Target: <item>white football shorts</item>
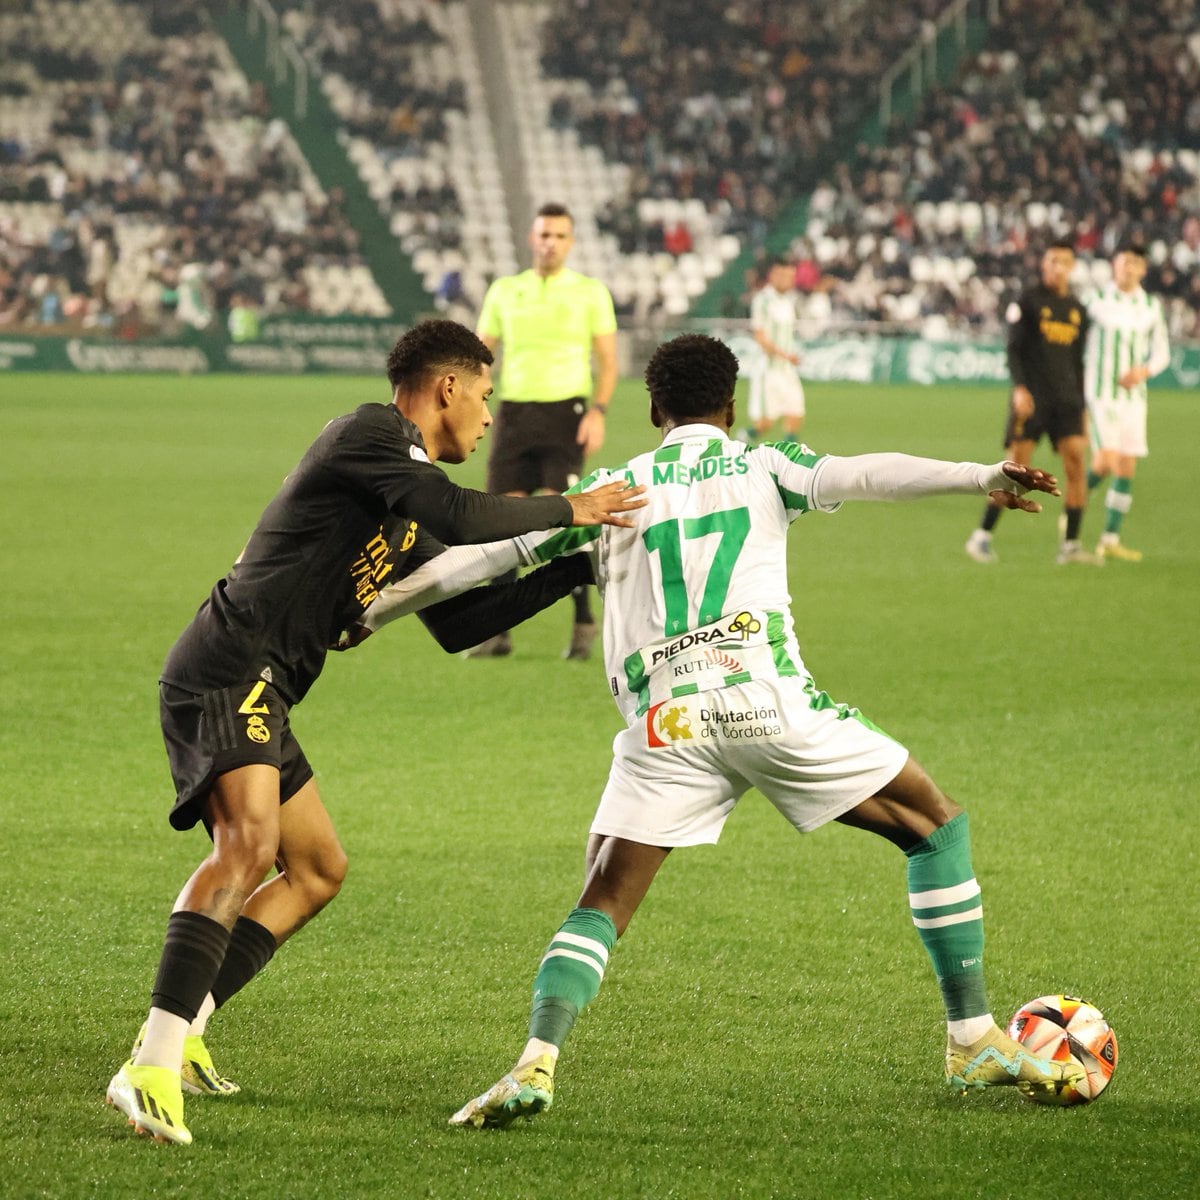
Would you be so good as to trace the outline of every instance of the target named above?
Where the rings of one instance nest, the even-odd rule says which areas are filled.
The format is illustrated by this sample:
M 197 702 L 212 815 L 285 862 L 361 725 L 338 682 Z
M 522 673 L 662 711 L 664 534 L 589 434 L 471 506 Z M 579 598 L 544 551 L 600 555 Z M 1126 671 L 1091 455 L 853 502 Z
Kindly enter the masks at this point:
M 788 363 L 773 363 L 754 372 L 751 377 L 747 401 L 747 414 L 751 422 L 755 423 L 765 420 L 773 421 L 786 417 L 803 417 L 805 413 L 805 398 L 802 384 L 794 366 Z
M 1128 399 L 1092 400 L 1088 403 L 1089 421 L 1089 435 L 1093 449 L 1104 450 L 1135 457 L 1144 457 L 1148 455 L 1147 434 L 1147 399 L 1132 397 Z
M 846 706 L 836 704 L 804 677 L 754 680 L 723 689 L 667 700 L 651 707 L 643 717 L 617 735 L 609 778 L 591 827 L 592 833 L 619 837 L 649 845 L 673 847 L 717 842 L 724 824 L 738 799 L 751 787 L 757 787 L 798 831 L 808 832 L 854 808 L 890 782 L 907 762 L 908 750 Z

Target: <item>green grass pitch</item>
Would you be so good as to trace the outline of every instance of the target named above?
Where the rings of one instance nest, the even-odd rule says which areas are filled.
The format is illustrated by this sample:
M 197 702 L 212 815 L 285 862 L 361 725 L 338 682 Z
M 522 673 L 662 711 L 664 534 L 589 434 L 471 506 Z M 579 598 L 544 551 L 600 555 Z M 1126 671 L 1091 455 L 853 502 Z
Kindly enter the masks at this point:
M 606 985 L 565 1049 L 554 1111 L 500 1135 L 449 1130 L 446 1116 L 508 1068 L 523 1040 L 532 971 L 580 886 L 584 837 L 619 722 L 599 665 L 561 662 L 571 614 L 563 604 L 517 632 L 512 660 L 470 663 L 443 655 L 416 621 L 398 623 L 353 654 L 335 657 L 294 720 L 352 863 L 343 895 L 209 1026 L 216 1063 L 245 1086 L 239 1098 L 189 1101 L 190 1151 L 135 1140 L 101 1097 L 143 1017 L 170 903 L 208 844 L 167 827 L 170 787 L 157 727 L 156 676 L 167 648 L 240 547 L 267 499 L 327 418 L 387 393 L 378 379 L 0 377 L 0 480 L 3 484 L 0 833 L 0 1194 L 6 1197 L 546 1197 L 1113 1198 L 1194 1196 L 1198 1157 L 1198 738 L 1200 560 L 1193 479 L 1200 415 L 1194 394 L 1153 392 L 1151 445 L 1125 531 L 1146 562 L 1095 569 L 1054 567 L 1056 504 L 1039 517 L 1004 515 L 995 568 L 976 567 L 961 550 L 982 506 L 971 498 L 853 507 L 798 522 L 790 542 L 794 605 L 804 657 L 821 685 L 902 739 L 971 814 L 976 869 L 985 891 L 990 996 L 999 1019 L 1040 992 L 1080 992 L 1104 1009 L 1120 1036 L 1121 1064 L 1108 1095 L 1082 1110 L 1043 1110 L 1010 1093 L 955 1098 L 941 1085 L 942 1021 L 935 983 L 907 912 L 902 856 L 878 839 L 836 826 L 800 839 L 753 793 L 731 818 L 721 845 L 674 854 L 613 958 Z M 836 454 L 887 448 L 951 458 L 998 459 L 1001 391 L 810 385 L 807 441 Z M 603 462 L 616 463 L 653 443 L 640 388 L 627 383 L 615 400 Z M 483 451 L 456 474 L 481 481 Z M 1084 522 L 1089 543 L 1100 531 L 1098 503 Z

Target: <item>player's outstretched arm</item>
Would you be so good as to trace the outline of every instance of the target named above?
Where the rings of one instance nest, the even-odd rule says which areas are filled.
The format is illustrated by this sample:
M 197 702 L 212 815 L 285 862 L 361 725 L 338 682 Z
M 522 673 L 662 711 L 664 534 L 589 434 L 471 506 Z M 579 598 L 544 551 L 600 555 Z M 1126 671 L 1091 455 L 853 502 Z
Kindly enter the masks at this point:
M 989 465 L 969 462 L 956 463 L 895 453 L 873 453 L 847 457 L 825 456 L 816 463 L 807 482 L 808 492 L 817 508 L 827 508 L 847 500 L 899 501 L 936 495 L 988 493 L 1000 506 L 1039 511 L 1035 501 L 1021 502 L 1024 492 L 1034 490 L 1058 494 L 1056 478 L 1042 471 L 1009 462 Z M 804 481 L 793 464 L 785 464 L 779 475 L 781 483 L 795 491 L 803 491 Z M 797 474 L 794 482 L 789 473 Z
M 565 497 L 571 505 L 573 516 L 572 526 L 610 525 L 624 527 L 632 527 L 634 521 L 623 515 L 645 506 L 649 502 L 641 497 L 646 489 L 642 485 L 630 486 L 622 479 L 582 492 L 569 494 Z
M 420 565 L 417 569 L 385 586 L 363 615 L 360 622 L 344 632 L 331 649 L 344 650 L 356 646 L 383 626 L 399 618 L 458 595 L 525 563 L 514 539 L 483 545 L 454 546 Z

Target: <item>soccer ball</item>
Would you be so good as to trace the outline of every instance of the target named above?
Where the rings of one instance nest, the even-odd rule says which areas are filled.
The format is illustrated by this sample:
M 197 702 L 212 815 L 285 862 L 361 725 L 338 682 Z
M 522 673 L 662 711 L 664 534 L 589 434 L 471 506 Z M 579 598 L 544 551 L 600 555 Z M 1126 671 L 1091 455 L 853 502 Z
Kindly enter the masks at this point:
M 1072 1061 L 1084 1069 L 1084 1079 L 1054 1095 L 1032 1094 L 1028 1097 L 1040 1103 L 1066 1106 L 1087 1103 L 1097 1098 L 1110 1082 L 1117 1066 L 1118 1048 L 1116 1036 L 1098 1008 L 1078 998 L 1059 994 L 1039 997 L 1022 1006 L 1012 1017 L 1008 1026 L 1008 1034 L 1037 1057 L 1060 1062 Z

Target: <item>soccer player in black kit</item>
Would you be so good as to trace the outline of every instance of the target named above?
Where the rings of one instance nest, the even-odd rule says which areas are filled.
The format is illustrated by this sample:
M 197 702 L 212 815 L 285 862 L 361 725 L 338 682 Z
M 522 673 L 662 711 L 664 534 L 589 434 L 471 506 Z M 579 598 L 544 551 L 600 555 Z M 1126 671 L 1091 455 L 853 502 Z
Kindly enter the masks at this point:
M 183 1118 L 182 1091 L 218 1095 L 239 1090 L 216 1071 L 201 1038 L 207 1016 L 262 970 L 278 946 L 338 894 L 348 864 L 288 717 L 322 670 L 327 650 L 363 613 L 386 582 L 403 575 L 451 544 L 480 543 L 559 526 L 630 523 L 619 514 L 641 506 L 638 488 L 516 499 L 456 487 L 435 463 L 465 461 L 490 424 L 491 352 L 472 332 L 451 321 L 428 321 L 399 338 L 387 361 L 392 404 L 367 404 L 328 424 L 271 501 L 231 571 L 217 583 L 167 657 L 160 683 L 161 724 L 178 796 L 169 820 L 179 830 L 204 822 L 213 849 L 184 885 L 169 920 L 149 1015 L 128 1061 L 111 1081 L 106 1097 L 140 1133 L 184 1145 L 193 1140 Z M 571 569 L 476 592 L 465 604 L 437 605 L 422 616 L 447 649 L 463 649 L 552 603 L 585 580 L 579 562 Z
M 1081 546 L 1080 530 L 1087 497 L 1086 474 L 1086 412 L 1083 382 L 1083 356 L 1088 319 L 1085 307 L 1069 288 L 1075 261 L 1073 245 L 1067 241 L 1056 241 L 1046 248 L 1041 261 L 1041 280 L 1008 306 L 1008 362 L 1013 388 L 1004 441 L 1007 458 L 1027 466 L 1042 435 L 1047 436 L 1063 462 L 1065 535 L 1055 560 L 1061 564 L 1079 563 L 1096 564 L 1102 561 Z M 988 504 L 981 522 L 965 544 L 966 553 L 978 563 L 996 562 L 991 535 L 1003 509 Z

